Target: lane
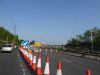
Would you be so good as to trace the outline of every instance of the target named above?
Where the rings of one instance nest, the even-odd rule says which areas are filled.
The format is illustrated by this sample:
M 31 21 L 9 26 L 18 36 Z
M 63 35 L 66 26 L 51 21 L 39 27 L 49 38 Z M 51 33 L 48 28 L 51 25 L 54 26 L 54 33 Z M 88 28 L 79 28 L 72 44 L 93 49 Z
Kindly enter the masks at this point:
M 100 62 L 97 62 L 86 59 L 81 58 L 77 57 L 75 57 L 67 55 L 56 53 L 55 52 L 51 53 L 50 52 L 50 51 L 47 53 L 44 51 L 41 52 L 42 58 L 43 62 L 42 60 L 43 70 L 44 68 L 46 55 L 47 56 L 51 57 L 50 58 L 50 69 L 51 73 L 50 71 L 51 75 L 55 75 L 57 70 L 57 61 L 60 59 L 62 63 L 62 69 L 63 75 L 67 75 L 65 74 L 70 75 L 85 75 L 86 70 L 88 67 L 91 71 L 92 75 L 100 75 L 100 69 L 99 65 L 100 67 Z
M 60 58 L 64 58 L 72 61 L 72 64 L 76 64 L 73 66 L 77 67 L 81 67 L 78 69 L 82 68 L 80 69 L 84 70 L 88 68 L 90 69 L 93 75 L 99 75 L 100 73 L 100 69 L 99 65 L 100 67 L 100 62 L 98 62 L 91 60 L 86 59 L 77 57 L 65 55 L 64 55 Z
M 0 75 L 32 75 L 27 68 L 24 63 L 18 52 L 18 50 L 14 50 L 12 53 L 8 53 L 6 52 L 0 53 Z

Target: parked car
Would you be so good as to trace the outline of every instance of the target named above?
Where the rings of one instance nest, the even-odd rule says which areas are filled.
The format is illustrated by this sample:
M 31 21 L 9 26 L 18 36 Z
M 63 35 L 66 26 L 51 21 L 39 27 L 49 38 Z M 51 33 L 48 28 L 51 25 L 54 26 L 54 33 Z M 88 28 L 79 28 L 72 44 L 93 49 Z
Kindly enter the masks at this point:
M 2 45 L 2 47 L 1 51 L 3 52 L 4 51 L 8 52 L 12 52 L 13 48 L 11 44 L 6 44 Z

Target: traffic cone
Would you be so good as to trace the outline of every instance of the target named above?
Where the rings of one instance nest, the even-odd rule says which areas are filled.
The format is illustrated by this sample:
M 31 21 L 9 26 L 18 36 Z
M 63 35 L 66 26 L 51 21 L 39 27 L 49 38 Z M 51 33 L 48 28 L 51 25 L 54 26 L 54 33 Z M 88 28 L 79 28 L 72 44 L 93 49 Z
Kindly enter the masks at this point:
M 28 58 L 29 54 L 27 50 L 26 55 L 26 60 L 28 63 L 29 60 L 29 56 Z
M 32 69 L 36 72 L 36 53 L 34 53 L 32 65 Z
M 46 63 L 44 71 L 44 75 L 50 75 L 49 63 L 49 57 L 47 55 L 46 59 Z
M 28 55 L 27 60 L 28 58 L 27 62 L 29 63 L 30 57 L 30 50 L 28 48 Z
M 46 48 L 46 52 L 47 54 L 47 50 Z
M 24 58 L 26 61 L 26 50 L 24 50 Z
M 36 73 L 36 75 L 42 75 L 42 71 L 41 62 L 41 56 L 39 56 L 37 64 Z
M 56 52 L 57 54 L 57 50 L 56 48 Z
M 51 48 L 51 52 L 52 54 L 52 50 Z
M 41 53 L 42 50 L 43 49 L 39 49 Z
M 29 63 L 31 67 L 32 65 L 33 55 L 32 54 L 32 50 L 30 50 L 30 54 Z
M 86 70 L 86 75 L 91 75 L 91 73 L 89 69 Z
M 57 70 L 57 74 L 55 75 L 62 75 L 61 64 L 60 60 L 58 61 Z

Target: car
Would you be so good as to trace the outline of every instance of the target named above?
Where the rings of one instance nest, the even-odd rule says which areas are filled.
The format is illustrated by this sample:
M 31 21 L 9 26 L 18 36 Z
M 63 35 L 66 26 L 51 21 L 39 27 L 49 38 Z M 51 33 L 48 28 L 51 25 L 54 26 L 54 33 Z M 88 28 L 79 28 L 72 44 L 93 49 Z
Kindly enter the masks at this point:
M 12 52 L 13 48 L 11 44 L 4 44 L 3 46 L 2 44 L 1 52 Z

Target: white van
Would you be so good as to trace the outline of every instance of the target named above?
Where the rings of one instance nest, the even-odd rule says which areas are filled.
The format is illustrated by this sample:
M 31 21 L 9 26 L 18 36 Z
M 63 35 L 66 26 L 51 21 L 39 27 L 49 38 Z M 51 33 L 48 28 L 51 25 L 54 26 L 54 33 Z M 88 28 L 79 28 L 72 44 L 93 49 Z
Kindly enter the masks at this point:
M 2 44 L 2 48 L 1 51 L 12 52 L 13 48 L 11 44 L 4 44 L 3 46 Z

